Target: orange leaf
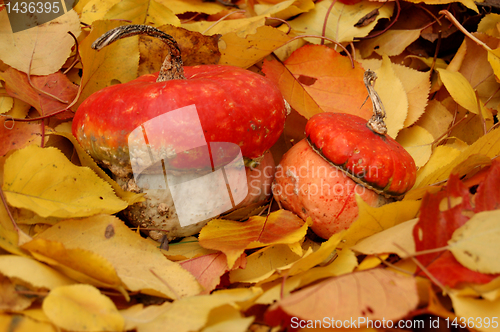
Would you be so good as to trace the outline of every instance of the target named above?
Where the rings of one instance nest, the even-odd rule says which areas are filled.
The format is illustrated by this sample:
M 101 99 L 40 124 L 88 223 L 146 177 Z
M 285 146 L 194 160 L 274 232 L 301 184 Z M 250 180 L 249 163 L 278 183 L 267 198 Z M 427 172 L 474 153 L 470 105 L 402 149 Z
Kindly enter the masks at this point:
M 419 300 L 415 278 L 405 276 L 383 269 L 374 269 L 347 274 L 339 277 L 331 278 L 319 283 L 296 292 L 276 303 L 266 315 L 267 322 L 274 325 L 287 315 L 292 328 L 300 320 L 321 320 L 323 327 L 328 328 L 327 323 L 332 324 L 332 320 L 325 321 L 324 317 L 330 317 L 336 321 L 343 321 L 342 327 L 349 327 L 354 328 L 366 325 L 367 321 L 383 320 L 392 321 L 395 325 L 397 320 L 402 318 L 417 306 Z
M 372 106 L 370 102 L 366 103 L 367 93 L 363 80 L 364 70 L 359 63 L 355 63 L 355 69 L 352 68 L 350 60 L 329 47 L 316 45 L 306 45 L 293 52 L 290 56 L 284 63 L 287 69 L 292 73 L 294 77 L 317 104 L 321 110 L 328 112 L 340 112 L 352 114 L 368 119 L 372 116 Z M 290 103 L 299 113 L 307 118 L 311 116 L 310 112 L 297 108 L 298 107 L 285 97 Z M 282 76 L 278 79 L 285 81 L 279 82 L 280 88 L 286 83 L 290 84 L 286 76 Z M 299 93 L 295 98 L 302 98 L 303 93 Z M 275 81 L 273 75 L 268 76 Z M 281 89 L 282 93 L 286 93 L 286 91 Z M 264 72 L 268 75 L 264 66 Z
M 37 124 L 33 124 L 22 122 L 13 122 L 4 118 L 0 118 L 0 142 L 3 142 L 0 146 L 0 156 L 5 155 L 9 150 L 14 149 L 20 149 L 34 142 L 39 144 L 41 141 L 41 136 L 40 129 L 41 131 L 41 126 Z
M 11 68 L 0 74 L 5 81 L 5 87 L 8 94 L 14 97 L 26 102 L 36 108 L 41 115 L 47 115 L 63 109 L 69 105 L 77 95 L 78 88 L 63 74 L 59 72 L 45 76 L 31 76 L 31 81 L 35 87 L 58 98 L 61 101 L 35 90 L 30 84 L 26 74 Z
M 209 222 L 201 231 L 199 237 L 199 244 L 205 248 L 219 250 L 226 254 L 229 268 L 232 269 L 237 258 L 247 249 L 256 248 L 276 244 L 293 244 L 299 242 L 306 235 L 307 225 L 304 221 L 291 212 L 284 210 L 279 210 L 266 217 L 256 216 L 250 217 L 248 221 L 244 222 L 240 222 L 220 219 L 215 219 Z
M 198 257 L 181 262 L 180 265 L 185 269 L 191 273 L 204 288 L 204 290 L 199 294 L 209 294 L 220 282 L 223 274 L 230 270 L 228 266 L 226 257 L 223 253 L 219 252 Z M 241 255 L 233 267 L 232 270 L 242 267 L 243 269 L 246 264 L 246 255 Z

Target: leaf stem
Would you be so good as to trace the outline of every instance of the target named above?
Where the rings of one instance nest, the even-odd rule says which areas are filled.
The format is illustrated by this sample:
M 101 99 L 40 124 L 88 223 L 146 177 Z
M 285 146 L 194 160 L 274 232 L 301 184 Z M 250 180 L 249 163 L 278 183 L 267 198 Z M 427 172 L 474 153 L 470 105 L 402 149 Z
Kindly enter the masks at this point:
M 442 10 L 438 13 L 445 15 L 447 19 L 451 21 L 458 29 L 475 42 L 486 50 L 491 51 L 492 49 L 483 42 L 474 36 L 462 26 L 454 16 L 447 10 Z
M 325 37 L 326 35 L 326 28 L 328 20 L 330 13 L 334 6 L 337 0 L 333 0 L 326 13 L 322 30 L 322 35 L 320 36 Z M 321 40 L 321 45 L 324 45 L 324 39 Z

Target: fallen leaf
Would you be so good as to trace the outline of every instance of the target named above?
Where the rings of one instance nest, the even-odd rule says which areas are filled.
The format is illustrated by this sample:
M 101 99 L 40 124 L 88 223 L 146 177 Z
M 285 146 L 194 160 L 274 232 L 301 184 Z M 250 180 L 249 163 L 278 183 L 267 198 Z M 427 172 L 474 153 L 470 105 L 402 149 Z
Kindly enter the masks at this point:
M 413 188 L 417 188 L 422 187 L 421 184 L 424 179 L 431 174 L 439 169 L 452 162 L 454 158 L 460 155 L 460 151 L 451 147 L 447 146 L 437 146 L 430 157 L 427 163 L 423 167 L 418 170 L 415 184 Z
M 423 114 L 418 120 L 415 124 L 422 127 L 432 134 L 435 140 L 443 135 L 448 129 L 453 120 L 453 115 L 449 112 L 447 108 L 442 105 L 439 101 L 434 100 L 430 100 L 427 105 Z
M 31 76 L 31 82 L 38 90 L 34 89 L 29 82 L 26 74 L 9 67 L 9 69 L 0 73 L 1 77 L 5 80 L 6 91 L 12 96 L 29 104 L 37 109 L 41 115 L 49 115 L 53 113 L 67 108 L 73 102 L 77 95 L 78 87 L 71 82 L 65 75 L 60 72 L 55 73 L 45 76 Z M 59 100 L 40 92 L 40 90 L 58 98 Z M 65 117 L 70 117 L 70 114 Z
M 346 5 L 338 0 L 334 5 L 329 14 L 325 32 L 325 36 L 334 40 L 340 43 L 351 42 L 357 37 L 364 37 L 373 29 L 378 21 L 383 18 L 388 18 L 393 14 L 394 3 L 387 3 L 382 6 L 376 2 L 368 2 L 364 1 L 351 5 Z M 321 36 L 328 9 L 332 3 L 332 0 L 317 2 L 315 8 L 291 21 L 290 24 L 294 30 L 297 30 L 300 34 Z M 379 14 L 376 20 L 365 26 L 356 28 L 355 24 L 362 18 L 374 10 L 378 8 Z M 307 40 L 316 44 L 320 44 L 320 39 L 314 38 L 308 38 Z
M 28 332 L 32 331 L 43 332 L 57 332 L 56 327 L 49 323 L 41 322 L 22 315 L 14 314 L 0 314 L 0 329 L 4 331 L 15 332 Z
M 228 304 L 221 306 L 214 309 L 210 312 L 205 328 L 203 328 L 202 332 L 246 332 L 249 330 L 250 324 L 254 321 L 255 317 L 244 317 L 238 309 Z
M 13 33 L 10 26 L 6 11 L 0 11 L 0 33 L 2 36 L 0 43 L 0 58 L 3 62 L 16 69 L 24 73 L 29 73 L 33 75 L 46 75 L 54 73 L 59 70 L 71 53 L 71 49 L 74 45 L 74 40 L 68 33 L 68 31 L 72 32 L 77 38 L 80 33 L 80 21 L 76 12 L 71 10 L 66 13 L 58 17 L 51 21 L 26 30 Z
M 363 105 L 367 97 L 367 92 L 363 80 L 364 71 L 359 64 L 355 64 L 355 68 L 351 68 L 351 63 L 348 58 L 325 46 L 311 45 L 306 45 L 295 51 L 284 63 L 286 67 L 294 76 L 297 81 L 300 82 L 303 88 L 314 100 L 323 111 L 330 112 L 338 112 L 354 114 L 369 120 L 372 115 L 372 106 L 369 102 Z M 295 108 L 299 113 L 307 118 L 311 117 L 309 112 L 305 112 L 291 103 L 291 106 Z M 286 85 L 279 88 L 285 93 Z M 297 94 L 297 99 L 301 98 L 301 94 Z M 282 79 L 281 77 L 273 75 L 275 78 Z M 264 67 L 264 73 L 268 74 Z
M 231 20 L 225 20 L 218 22 L 205 21 L 193 22 L 195 23 L 190 22 L 180 25 L 184 28 L 204 34 L 219 34 L 223 36 L 232 33 L 236 33 L 238 37 L 243 38 L 250 34 L 255 34 L 258 28 L 265 25 L 265 16 L 260 15 L 248 18 L 243 18 Z
M 475 93 L 471 85 L 467 80 L 461 73 L 457 72 L 452 72 L 448 70 L 444 69 L 437 69 L 440 78 L 443 82 L 444 85 L 452 97 L 459 105 L 463 107 L 468 111 L 478 115 L 481 111 L 478 107 L 478 101 Z M 479 103 L 482 109 L 484 107 L 480 101 Z
M 73 284 L 76 282 L 63 274 L 31 258 L 13 255 L 0 255 L 0 273 L 9 278 L 14 278 L 29 284 L 35 289 L 53 289 L 60 286 Z
M 444 166 L 437 169 L 420 182 L 420 186 L 430 185 L 447 179 L 455 167 L 469 158 L 473 155 L 483 155 L 492 158 L 499 154 L 500 154 L 500 130 L 495 129 L 490 131 L 464 150 L 456 157 Z
M 284 1 L 274 2 L 270 4 L 263 3 L 257 4 L 253 7 L 257 15 L 268 15 L 275 18 L 279 18 L 285 20 L 289 19 L 300 14 L 307 12 L 315 8 L 315 3 L 311 0 L 302 0 L 298 1 L 292 0 L 286 0 Z
M 33 143 L 41 144 L 41 125 L 33 124 L 22 122 L 16 122 L 12 121 L 7 118 L 1 117 L 0 120 L 0 141 L 3 143 L 0 147 L 0 156 L 6 155 L 10 150 L 21 149 Z
M 217 64 L 221 56 L 218 46 L 220 35 L 206 36 L 202 34 L 171 25 L 158 26 L 158 29 L 172 36 L 177 42 L 180 49 L 184 66 L 189 66 L 207 64 Z M 164 42 L 156 38 L 145 36 L 139 36 L 139 46 L 140 58 L 138 72 L 138 76 L 154 73 L 159 71 L 166 57 L 170 53 L 170 49 L 166 46 Z
M 255 302 L 257 304 L 271 304 L 277 301 L 286 295 L 299 288 L 312 284 L 318 280 L 343 275 L 352 272 L 358 263 L 354 252 L 349 249 L 342 249 L 335 260 L 327 265 L 314 267 L 292 276 L 288 277 L 284 282 L 281 280 L 271 288 L 266 290 Z
M 180 25 L 180 20 L 162 1 L 148 0 L 124 0 L 118 2 L 109 9 L 103 17 L 98 19 L 109 20 L 117 19 L 130 21 L 133 24 L 143 24 L 150 25 L 155 27 L 167 24 L 171 24 L 176 26 Z
M 356 197 L 359 210 L 359 216 L 346 232 L 340 247 L 350 247 L 363 239 L 406 221 L 415 218 L 418 212 L 421 202 L 409 200 L 390 203 L 377 208 L 372 207 L 365 203 L 363 200 Z
M 184 237 L 181 241 L 169 244 L 169 250 L 162 250 L 162 252 L 168 259 L 173 261 L 177 261 L 195 258 L 200 256 L 212 254 L 217 253 L 218 251 L 206 249 L 200 246 L 197 238 L 193 236 L 188 237 Z
M 323 112 L 323 111 L 312 97 L 308 93 L 303 86 L 281 62 L 277 61 L 270 61 L 264 60 L 262 71 L 264 72 L 267 78 L 274 82 L 276 86 L 278 86 L 285 99 L 296 112 L 306 119 L 308 119 L 315 114 Z
M 458 2 L 462 4 L 468 8 L 473 10 L 478 13 L 478 9 L 476 5 L 473 0 L 459 0 L 455 2 Z M 424 0 L 425 4 L 429 5 L 433 5 L 448 4 L 456 1 L 452 0 Z M 419 3 L 423 1 L 419 0 L 406 0 L 409 2 L 415 3 Z
M 457 327 L 466 327 L 470 325 L 481 331 L 498 331 L 498 312 L 500 312 L 500 298 L 493 301 L 488 300 L 461 296 L 451 293 L 450 296 L 453 306 L 455 312 L 458 317 L 456 324 Z
M 267 246 L 275 244 L 293 244 L 300 241 L 304 237 L 308 226 L 297 216 L 291 212 L 284 210 L 280 210 L 272 213 L 266 217 L 257 216 L 251 217 L 246 222 L 241 222 L 219 219 L 212 219 L 201 231 L 199 237 L 199 242 L 202 247 L 209 249 L 220 250 L 226 254 L 229 268 L 232 268 L 237 258 L 243 253 L 245 249 L 249 249 Z
M 301 257 L 291 250 L 288 245 L 279 244 L 273 246 L 267 247 L 253 253 L 247 257 L 246 267 L 242 269 L 235 269 L 229 273 L 231 283 L 239 282 L 250 283 L 255 283 L 260 282 L 268 278 L 278 270 L 280 271 Z
M 333 317 L 339 321 L 348 321 L 350 326 L 352 320 L 357 319 L 356 324 L 349 327 L 365 326 L 367 320 L 390 320 L 394 321 L 402 318 L 418 305 L 418 294 L 415 279 L 382 269 L 374 269 L 365 271 L 357 272 L 326 280 L 312 286 L 302 289 L 279 301 L 269 309 L 266 315 L 267 322 L 272 317 L 273 311 L 279 308 L 290 316 L 306 320 L 319 320 L 324 322 L 324 317 Z
M 137 78 L 137 71 L 139 63 L 139 45 L 137 36 L 126 38 L 118 41 L 98 51 L 91 48 L 91 44 L 99 37 L 106 32 L 121 25 L 121 22 L 108 20 L 106 21 L 96 21 L 93 25 L 90 33 L 80 44 L 80 54 L 83 67 L 84 68 L 80 86 L 82 90 L 78 102 L 71 108 L 74 110 L 89 96 L 93 93 L 113 84 L 124 83 Z
M 54 148 L 42 148 L 31 145 L 23 149 L 16 151 L 9 156 L 5 163 L 3 190 L 9 203 L 13 206 L 28 209 L 43 217 L 53 216 L 62 218 L 90 216 L 100 213 L 115 213 L 124 209 L 127 204 L 115 195 L 110 185 L 103 181 L 90 169 L 73 165 L 60 151 Z
M 394 71 L 390 60 L 387 56 L 383 56 L 382 65 L 379 69 L 375 70 L 378 78 L 375 84 L 375 89 L 380 96 L 381 99 L 386 112 L 385 122 L 388 130 L 387 134 L 393 138 L 397 137 L 399 131 L 403 128 L 408 112 L 408 98 L 406 92 L 402 83 L 396 75 Z
M 38 235 L 36 239 L 43 239 L 47 241 L 60 241 L 69 250 L 85 250 L 97 256 L 105 258 L 114 268 L 118 276 L 123 282 L 127 289 L 164 297 L 174 298 L 194 295 L 200 292 L 201 288 L 193 276 L 177 263 L 169 261 L 153 243 L 143 238 L 137 233 L 132 231 L 120 220 L 114 216 L 100 215 L 81 220 L 76 219 L 63 221 Z M 161 280 L 156 275 L 161 276 Z
M 395 56 L 400 54 L 411 44 L 420 37 L 421 30 L 419 29 L 407 30 L 409 29 L 401 30 L 393 30 L 391 29 L 379 36 L 362 41 L 359 46 L 361 51 L 361 56 L 364 58 L 368 58 L 374 52 L 381 56 Z
M 30 252 L 37 260 L 48 264 L 72 279 L 84 283 L 102 287 L 113 288 L 118 290 L 122 290 L 122 283 L 111 263 L 103 257 L 88 250 L 78 248 L 74 249 L 66 248 L 63 243 L 44 239 L 37 237 L 37 238 L 22 245 L 21 248 Z
M 474 211 L 476 212 L 495 210 L 500 208 L 500 193 L 498 189 L 498 183 L 500 183 L 500 162 L 498 159 L 494 159 L 491 166 L 487 172 L 486 176 L 482 183 L 478 187 L 476 196 L 474 201 L 475 205 Z
M 236 288 L 221 291 L 217 291 L 209 295 L 204 295 L 188 297 L 171 303 L 166 303 L 164 312 L 149 321 L 144 321 L 137 324 L 137 330 L 143 332 L 165 331 L 166 332 L 187 332 L 200 330 L 207 322 L 211 311 L 226 304 L 236 305 L 236 303 L 250 300 L 262 292 L 257 288 Z
M 70 132 L 56 132 L 51 134 L 62 136 L 68 139 L 72 143 L 75 150 L 82 166 L 86 166 L 92 170 L 102 179 L 109 183 L 118 197 L 125 201 L 130 205 L 140 202 L 144 201 L 143 194 L 139 194 L 124 190 L 119 184 L 115 181 L 100 167 L 97 164 L 91 156 L 86 152 L 73 135 L 70 130 Z
M 399 132 L 397 140 L 413 158 L 417 167 L 421 167 L 425 165 L 428 161 L 431 156 L 432 152 L 432 145 L 434 138 L 427 130 L 417 125 L 415 125 L 409 128 L 405 128 Z
M 277 29 L 270 26 L 263 26 L 258 28 L 254 34 L 248 34 L 244 37 L 240 37 L 237 32 L 228 33 L 222 36 L 220 43 L 221 56 L 219 64 L 224 64 L 247 68 L 258 62 L 291 39 L 289 36 Z
M 415 243 L 412 235 L 414 226 L 418 221 L 418 219 L 412 219 L 394 226 L 383 231 L 375 234 L 360 241 L 349 249 L 368 255 L 371 255 L 389 253 L 395 253 L 401 258 L 405 258 L 415 253 Z
M 217 2 L 209 2 L 201 0 L 188 0 L 190 1 L 182 0 L 160 0 L 160 2 L 164 4 L 170 8 L 175 14 L 182 14 L 188 12 L 197 12 L 211 15 L 212 14 L 216 14 L 227 8 L 221 4 Z
M 450 240 L 448 241 L 449 249 L 460 263 L 471 270 L 483 273 L 490 273 L 488 274 L 500 273 L 500 263 L 496 255 L 500 251 L 498 238 L 500 234 L 500 228 L 498 222 L 500 218 L 500 210 L 478 212 L 463 225 L 455 230 Z
M 80 284 L 76 285 L 61 286 L 54 289 L 49 294 L 44 300 L 42 306 L 44 312 L 54 324 L 61 328 L 68 330 L 87 331 L 119 331 L 123 330 L 124 322 L 115 305 L 108 297 L 100 293 L 98 289 L 89 285 Z
M 200 294 L 208 294 L 213 290 L 214 290 L 221 280 L 221 276 L 229 270 L 227 263 L 227 259 L 224 254 L 219 252 L 198 257 L 183 261 L 180 264 L 183 268 L 192 274 L 204 289 Z M 234 263 L 233 270 L 241 268 L 245 268 L 246 262 L 246 257 L 243 255 Z
M 0 310 L 4 312 L 15 311 L 20 311 L 25 309 L 29 307 L 36 298 L 30 298 L 19 293 L 17 289 L 16 284 L 8 278 L 0 274 Z

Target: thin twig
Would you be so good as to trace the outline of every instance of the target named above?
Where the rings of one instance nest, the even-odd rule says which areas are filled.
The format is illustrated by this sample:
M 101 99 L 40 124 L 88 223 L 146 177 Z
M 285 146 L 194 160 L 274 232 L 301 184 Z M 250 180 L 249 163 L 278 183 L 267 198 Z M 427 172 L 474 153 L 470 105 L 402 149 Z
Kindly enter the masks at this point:
M 233 11 L 227 14 L 215 22 L 211 25 L 205 30 L 201 33 L 204 34 L 207 32 L 222 21 L 226 19 L 228 17 L 236 13 L 245 13 L 245 10 L 235 10 L 237 11 Z
M 74 40 L 76 48 L 75 53 L 75 59 L 71 65 L 63 72 L 63 74 L 67 74 L 79 61 L 79 46 L 78 41 L 75 35 L 70 31 L 68 31 L 68 33 Z
M 485 50 L 489 51 L 493 50 L 490 47 L 467 31 L 458 21 L 448 10 L 441 10 L 438 14 L 443 14 L 462 32 L 468 37 L 478 44 L 478 45 L 482 46 Z
M 10 210 L 5 196 L 1 185 L 0 188 L 0 199 L 1 199 L 9 217 L 15 230 L 19 235 L 20 230 L 17 225 L 13 216 Z
M 326 13 L 325 19 L 323 25 L 322 31 L 322 35 L 320 36 L 326 37 L 326 28 L 328 19 L 331 11 L 337 0 L 333 0 Z M 324 39 L 321 40 L 321 45 L 324 45 Z
M 359 40 L 369 39 L 377 37 L 381 35 L 391 28 L 397 21 L 399 17 L 401 11 L 401 7 L 399 1 L 400 0 L 395 0 L 395 1 L 397 8 L 397 12 L 395 17 L 386 28 L 372 35 L 367 36 L 363 37 L 358 37 L 354 39 Z

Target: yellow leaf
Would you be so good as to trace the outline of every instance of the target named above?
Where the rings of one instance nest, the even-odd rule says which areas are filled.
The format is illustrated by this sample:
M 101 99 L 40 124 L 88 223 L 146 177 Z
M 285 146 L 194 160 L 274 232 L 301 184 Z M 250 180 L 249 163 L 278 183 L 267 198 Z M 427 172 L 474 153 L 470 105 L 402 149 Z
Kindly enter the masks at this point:
M 375 70 L 378 78 L 375 84 L 375 89 L 380 96 L 386 112 L 385 122 L 388 129 L 388 135 L 395 138 L 403 127 L 408 113 L 408 99 L 403 85 L 392 68 L 391 62 L 388 56 L 383 56 L 382 65 L 379 69 Z
M 361 42 L 359 46 L 361 51 L 361 55 L 363 58 L 367 58 L 374 52 L 382 56 L 384 55 L 389 56 L 395 56 L 400 54 L 411 44 L 420 37 L 421 29 L 405 30 L 395 30 L 392 29 L 375 38 L 371 38 Z
M 0 273 L 10 278 L 15 278 L 23 281 L 38 289 L 42 288 L 49 289 L 53 289 L 59 286 L 74 284 L 75 281 L 48 266 L 30 258 L 12 255 L 0 255 Z
M 413 188 L 420 188 L 423 180 L 430 174 L 449 163 L 460 154 L 460 151 L 451 147 L 447 146 L 437 146 L 426 165 L 417 172 L 417 177 L 416 182 Z
M 28 209 L 43 217 L 81 217 L 93 215 L 100 213 L 115 213 L 126 208 L 127 204 L 115 195 L 110 185 L 101 179 L 89 168 L 75 166 L 57 148 L 41 148 L 33 144 L 23 149 L 13 152 L 5 163 L 3 190 L 9 203 L 13 206 Z
M 411 126 L 413 127 L 403 129 L 398 135 L 397 140 L 410 154 L 414 160 L 417 167 L 421 167 L 425 165 L 428 161 L 432 153 L 432 142 L 434 141 L 434 137 L 425 129 L 417 125 Z
M 209 2 L 202 0 L 157 0 L 172 10 L 176 14 L 182 14 L 187 12 L 202 13 L 210 15 L 219 13 L 227 8 L 220 3 L 214 2 Z
M 271 79 L 279 88 L 285 98 L 293 109 L 297 110 L 300 115 L 308 119 L 315 114 L 323 112 L 323 111 L 318 104 L 305 89 L 302 85 L 286 67 L 280 61 L 270 61 L 264 60 L 263 70 L 267 78 Z
M 176 261 L 190 259 L 214 253 L 218 251 L 206 249 L 200 246 L 197 238 L 193 236 L 184 238 L 179 242 L 171 243 L 168 250 L 162 250 L 162 252 L 165 256 L 171 260 Z M 157 241 L 153 243 L 157 246 Z
M 406 92 L 408 100 L 408 114 L 405 120 L 404 127 L 408 127 L 416 122 L 421 117 L 425 110 L 428 102 L 428 97 L 431 85 L 429 79 L 430 75 L 429 72 L 420 72 L 404 66 L 392 64 L 392 66 L 396 75 L 401 81 Z
M 31 297 L 27 297 L 20 293 L 19 293 L 17 285 L 19 283 L 4 276 L 0 273 L 0 312 L 19 311 L 23 310 L 29 307 L 36 298 Z
M 273 245 L 275 246 L 268 247 L 258 251 L 248 256 L 246 265 L 244 269 L 240 269 L 232 270 L 229 275 L 232 283 L 236 282 L 255 283 L 262 281 L 274 274 L 275 270 L 280 270 L 301 258 L 290 249 L 287 245 Z
M 232 268 L 237 258 L 247 249 L 262 247 L 277 244 L 293 244 L 301 240 L 306 234 L 308 225 L 291 212 L 284 210 L 277 210 L 266 217 L 258 216 L 249 217 L 248 221 L 241 222 L 219 219 L 212 219 L 201 231 L 199 237 L 200 245 L 208 249 L 220 250 L 226 254 L 228 261 L 229 270 Z
M 457 316 L 457 327 L 466 327 L 469 321 L 474 323 L 475 330 L 480 331 L 489 332 L 498 331 L 499 326 L 500 298 L 493 301 L 482 299 L 458 296 L 453 292 L 449 294 L 452 301 L 454 311 Z
M 376 2 L 362 1 L 353 5 L 345 5 L 338 0 L 333 7 L 328 17 L 326 32 L 325 36 L 339 42 L 352 42 L 355 37 L 364 37 L 373 29 L 378 21 L 383 18 L 388 18 L 393 14 L 394 3 L 388 3 L 383 6 Z M 332 0 L 326 0 L 317 3 L 314 9 L 289 22 L 293 29 L 304 35 L 314 35 L 321 36 L 325 19 L 328 9 L 332 3 Z M 361 19 L 371 12 L 377 9 L 379 10 L 379 14 L 373 22 L 361 27 L 356 27 L 355 24 Z M 318 44 L 322 41 L 317 38 L 308 38 L 308 41 Z
M 257 16 L 248 18 L 228 20 L 224 20 L 220 22 L 202 21 L 191 23 L 182 24 L 181 26 L 186 29 L 191 31 L 195 31 L 199 32 L 203 34 L 217 34 L 224 35 L 232 33 L 236 33 L 238 37 L 245 38 L 249 34 L 255 34 L 257 29 L 265 25 L 265 16 Z
M 286 0 L 288 1 L 283 1 L 276 4 L 257 4 L 253 7 L 257 15 L 268 15 L 273 17 L 280 18 L 286 20 L 292 17 L 311 10 L 315 8 L 315 3 L 311 0 Z
M 122 0 L 89 0 L 83 8 L 81 14 L 81 18 L 82 22 L 89 24 L 93 24 L 93 22 L 98 20 L 102 20 L 105 14 L 115 5 Z
M 319 264 L 323 262 L 328 258 L 332 256 L 332 254 L 339 244 L 341 240 L 345 233 L 344 231 L 332 235 L 327 241 L 322 243 L 319 249 L 311 253 L 306 253 L 302 258 L 297 261 L 293 263 L 288 272 L 288 275 L 294 275 L 306 271 Z
M 468 8 L 473 10 L 477 12 L 479 12 L 477 7 L 473 0 L 422 0 L 406 0 L 406 1 L 414 3 L 421 3 L 423 2 L 428 5 L 440 5 L 458 2 L 461 3 Z
M 205 328 L 201 332 L 248 332 L 250 324 L 254 321 L 255 317 L 244 317 L 240 311 L 236 308 L 228 304 L 227 304 L 214 309 L 210 312 Z
M 15 118 L 21 118 L 21 119 L 26 117 L 31 107 L 31 105 L 19 99 L 15 98 L 14 99 L 14 104 L 12 108 L 6 115 Z
M 70 130 L 69 132 L 56 132 L 51 134 L 62 136 L 66 138 L 71 141 L 80 161 L 81 165 L 88 167 L 94 171 L 97 175 L 110 184 L 117 196 L 126 201 L 130 205 L 139 202 L 145 201 L 144 195 L 131 192 L 125 190 L 115 181 L 100 167 L 97 164 L 91 156 L 85 151 L 72 134 Z
M 223 35 L 219 43 L 221 52 L 221 58 L 218 64 L 224 64 L 238 66 L 243 68 L 247 68 L 258 62 L 278 48 L 286 43 L 291 38 L 281 31 L 270 26 L 263 26 L 258 28 L 255 34 L 248 34 L 243 38 L 238 36 L 238 34 L 234 32 Z
M 413 229 L 418 220 L 419 219 L 412 219 L 389 228 L 364 239 L 360 241 L 355 245 L 350 248 L 353 250 L 368 255 L 395 253 L 401 258 L 405 258 L 410 254 L 415 253 L 416 249 L 415 243 L 413 237 Z M 404 248 L 406 250 L 402 250 L 400 247 Z
M 55 19 L 51 21 L 26 30 L 12 33 L 6 11 L 0 11 L 0 34 L 2 37 L 0 40 L 0 59 L 8 65 L 16 69 L 25 73 L 29 72 L 33 75 L 46 75 L 51 74 L 59 70 L 71 53 L 71 49 L 74 45 L 74 39 L 66 32 L 71 31 L 77 38 L 80 33 L 80 21 L 76 12 L 71 10 Z
M 489 273 L 491 274 L 500 273 L 500 261 L 498 258 L 498 252 L 500 252 L 500 241 L 498 241 L 500 234 L 500 226 L 498 221 L 500 220 L 500 210 L 495 210 L 491 211 L 486 211 L 477 213 L 462 226 L 456 229 L 448 243 L 449 249 L 460 263 L 471 270 L 483 273 Z
M 0 114 L 2 114 L 6 113 L 11 110 L 14 104 L 14 100 L 12 97 L 8 96 L 0 96 Z M 0 91 L 1 93 L 1 88 Z
M 444 85 L 452 97 L 459 105 L 463 107 L 468 111 L 477 114 L 479 113 L 478 106 L 478 101 L 475 93 L 472 87 L 465 77 L 461 73 L 457 72 L 452 72 L 448 70 L 444 69 L 437 69 L 439 76 L 443 82 Z
M 122 0 L 117 3 L 106 13 L 102 19 L 109 20 L 115 19 L 128 20 L 133 24 L 144 24 L 154 26 L 156 27 L 167 24 L 171 24 L 176 26 L 180 26 L 180 20 L 171 10 L 159 1 L 151 0 Z
M 377 208 L 373 208 L 366 203 L 358 196 L 356 196 L 359 210 L 359 214 L 358 218 L 350 227 L 343 238 L 344 240 L 340 245 L 343 247 L 349 247 L 355 244 L 361 240 L 370 236 L 408 220 L 415 218 L 422 202 L 409 200 L 405 201 L 393 202 Z
M 416 125 L 422 126 L 426 130 L 433 135 L 434 139 L 441 137 L 448 129 L 453 120 L 453 115 L 449 112 L 447 108 L 442 105 L 440 101 L 434 100 L 430 100 L 422 116 L 417 120 Z
M 75 331 L 122 331 L 124 326 L 124 319 L 119 313 L 114 303 L 106 296 L 100 293 L 98 289 L 89 285 L 80 284 L 78 285 L 61 286 L 51 291 L 48 296 L 44 299 L 42 306 L 44 312 L 54 324 L 63 329 Z
M 338 276 L 352 272 L 357 265 L 357 259 L 353 251 L 349 249 L 342 249 L 339 253 L 337 258 L 332 262 L 324 266 L 316 267 L 310 269 L 293 276 L 287 278 L 284 283 L 280 281 L 271 288 L 267 289 L 255 302 L 257 304 L 271 304 L 279 300 L 283 295 L 287 295 L 297 289 L 311 284 L 318 280 L 330 277 Z
M 67 250 L 80 251 L 84 249 L 96 256 L 102 257 L 113 266 L 126 288 L 132 291 L 138 291 L 159 296 L 166 296 L 172 298 L 188 296 L 200 293 L 201 288 L 193 276 L 179 265 L 166 259 L 157 247 L 157 243 L 153 244 L 128 228 L 123 222 L 114 216 L 100 215 L 81 220 L 68 220 L 60 222 L 57 226 L 50 228 L 38 235 L 36 239 L 43 239 L 47 241 L 58 241 L 64 244 Z M 162 277 L 162 281 L 152 273 Z
M 184 332 L 197 331 L 207 324 L 210 312 L 216 308 L 228 304 L 236 305 L 236 303 L 246 301 L 252 299 L 261 293 L 260 289 L 256 288 L 237 288 L 213 292 L 211 295 L 193 296 L 189 297 L 170 303 L 166 303 L 164 312 L 150 320 L 144 321 L 137 323 L 137 330 L 143 332 L 153 332 L 157 331 L 168 332 Z
M 457 157 L 453 158 L 450 162 L 434 171 L 421 181 L 419 185 L 420 187 L 430 185 L 447 179 L 455 167 L 465 161 L 473 155 L 483 155 L 492 158 L 500 154 L 500 130 L 494 129 L 487 134 L 481 137 L 475 142 L 460 153 Z
M 500 14 L 490 13 L 484 16 L 481 20 L 478 26 L 477 31 L 478 32 L 484 33 L 490 36 L 495 37 L 500 37 L 500 32 L 497 26 L 500 21 Z
M 21 315 L 15 314 L 8 315 L 6 314 L 0 314 L 0 330 L 4 331 L 15 332 L 34 332 L 32 331 L 41 332 L 57 332 L 56 327 L 49 323 L 41 322 L 35 320 Z
M 106 32 L 123 24 L 123 22 L 112 20 L 94 22 L 90 33 L 80 44 L 79 48 L 83 66 L 85 68 L 81 81 L 81 93 L 78 102 L 73 106 L 74 111 L 89 95 L 105 87 L 119 83 L 124 83 L 137 78 L 137 70 L 139 63 L 139 49 L 138 36 L 129 37 L 118 41 L 102 49 L 99 52 L 91 48 L 91 44 L 99 37 Z
M 488 52 L 488 60 L 493 69 L 495 75 L 498 81 L 499 79 L 500 81 L 500 48 L 496 48 L 498 49 L 490 50 Z
M 88 283 L 100 287 L 114 288 L 120 290 L 122 283 L 111 263 L 101 256 L 85 249 L 71 249 L 67 248 L 60 242 L 46 240 L 39 237 L 23 245 L 22 248 L 29 251 L 38 260 L 48 264 L 73 279 L 83 283 Z

